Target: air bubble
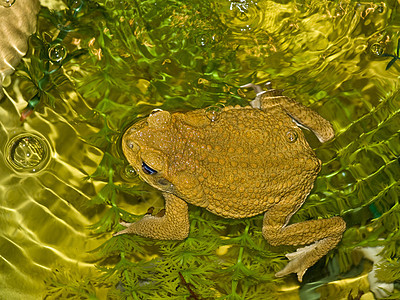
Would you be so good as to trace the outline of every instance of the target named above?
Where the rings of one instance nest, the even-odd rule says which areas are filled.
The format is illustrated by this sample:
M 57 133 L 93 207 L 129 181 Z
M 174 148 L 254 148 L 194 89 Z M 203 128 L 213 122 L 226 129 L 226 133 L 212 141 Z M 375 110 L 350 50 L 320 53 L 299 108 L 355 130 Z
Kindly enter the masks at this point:
M 78 11 L 82 8 L 83 4 L 83 1 L 79 0 L 74 0 L 70 6 L 71 9 L 77 11 Z
M 335 13 L 337 17 L 342 16 L 345 12 L 345 10 L 340 6 L 338 6 L 337 8 L 336 6 Z
M 209 42 L 209 39 L 207 35 L 203 34 L 204 35 L 199 35 L 196 39 L 196 43 L 197 45 L 202 47 L 206 46 Z
M 223 107 L 223 105 L 214 105 L 205 109 L 205 113 L 207 118 L 212 122 L 214 122 L 218 120 L 222 111 Z
M 289 143 L 292 143 L 296 141 L 298 137 L 298 136 L 297 132 L 293 130 L 289 130 L 286 134 L 286 138 Z
M 51 61 L 58 63 L 60 63 L 67 55 L 67 51 L 63 45 L 59 44 L 56 44 L 51 47 L 50 47 L 48 51 L 48 55 Z
M 384 51 L 384 47 L 379 43 L 375 43 L 371 45 L 370 49 L 371 53 L 377 56 L 381 56 L 382 55 Z
M 15 0 L 0 0 L 0 3 L 3 7 L 8 8 L 12 6 L 15 2 Z
M 131 165 L 127 165 L 124 169 L 123 176 L 125 179 L 132 179 L 136 177 L 136 173 L 132 166 Z
M 10 140 L 7 144 L 6 149 L 7 154 L 6 159 L 7 164 L 13 169 L 19 172 L 28 172 L 35 173 L 45 168 L 50 158 L 50 148 L 46 140 L 38 135 L 32 134 L 22 134 L 16 136 Z

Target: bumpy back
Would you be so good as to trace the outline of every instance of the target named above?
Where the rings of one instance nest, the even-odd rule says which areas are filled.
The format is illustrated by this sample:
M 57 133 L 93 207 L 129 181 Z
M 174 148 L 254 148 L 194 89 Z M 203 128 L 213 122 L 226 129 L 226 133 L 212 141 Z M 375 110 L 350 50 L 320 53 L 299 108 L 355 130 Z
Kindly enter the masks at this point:
M 0 5 L 0 99 L 3 95 L 1 87 L 5 76 L 10 74 L 14 71 L 14 67 L 18 64 L 22 56 L 24 56 L 27 50 L 27 38 L 35 31 L 37 20 L 37 15 L 40 5 L 38 0 L 9 0 L 9 7 L 5 1 L 1 1 L 4 5 Z

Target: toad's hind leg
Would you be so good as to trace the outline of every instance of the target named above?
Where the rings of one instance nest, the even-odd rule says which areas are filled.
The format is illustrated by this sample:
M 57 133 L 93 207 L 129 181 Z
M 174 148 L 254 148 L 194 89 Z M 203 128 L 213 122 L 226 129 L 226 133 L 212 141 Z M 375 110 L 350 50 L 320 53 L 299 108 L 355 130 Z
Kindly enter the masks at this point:
M 282 277 L 291 273 L 297 273 L 298 279 L 301 283 L 303 276 L 307 269 L 313 265 L 338 244 L 346 227 L 344 220 L 339 217 L 335 217 L 328 219 L 313 220 L 287 225 L 290 218 L 300 207 L 292 204 L 297 200 L 292 198 L 287 198 L 266 212 L 264 218 L 262 232 L 266 240 L 272 245 L 303 245 L 312 244 L 296 250 L 298 251 L 285 255 L 290 260 L 284 269 L 276 273 L 276 277 Z
M 135 234 L 156 239 L 165 240 L 181 240 L 187 237 L 189 232 L 188 208 L 186 202 L 174 195 L 167 193 L 163 193 L 165 200 L 165 212 L 163 216 L 153 216 L 149 214 L 145 215 L 141 220 L 133 223 L 129 223 L 121 222 L 121 225 L 127 226 L 127 228 L 112 235 L 115 236 L 125 234 Z

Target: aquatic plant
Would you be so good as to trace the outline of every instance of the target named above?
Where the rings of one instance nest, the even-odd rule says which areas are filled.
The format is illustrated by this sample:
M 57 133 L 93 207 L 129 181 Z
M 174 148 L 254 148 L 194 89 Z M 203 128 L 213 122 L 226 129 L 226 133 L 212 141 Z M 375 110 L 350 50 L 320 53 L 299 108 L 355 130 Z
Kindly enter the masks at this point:
M 230 1 L 230 8 L 216 1 L 108 1 L 69 0 L 65 10 L 53 11 L 42 8 L 38 31 L 31 41 L 31 52 L 17 72 L 29 98 L 26 112 L 48 105 L 56 110 L 76 100 L 83 107 L 64 117 L 85 122 L 97 129 L 97 133 L 80 136 L 105 152 L 95 172 L 85 179 L 102 183 L 98 193 L 86 205 L 94 210 L 102 206 L 106 210 L 92 227 L 93 234 L 110 238 L 94 251 L 98 272 L 85 277 L 78 274 L 55 271 L 53 277 L 47 280 L 47 298 L 80 296 L 93 299 L 102 297 L 100 290 L 106 288 L 107 298 L 151 299 L 258 299 L 278 297 L 282 292 L 279 287 L 285 279 L 276 279 L 273 274 L 287 263 L 283 253 L 292 251 L 290 247 L 270 247 L 261 235 L 262 216 L 241 220 L 222 219 L 200 208 L 190 207 L 190 235 L 183 241 L 155 241 L 137 236 L 110 237 L 111 233 L 119 230 L 118 220 L 135 221 L 142 212 L 133 214 L 122 208 L 124 203 L 147 205 L 143 201 L 156 202 L 160 194 L 138 180 L 120 153 L 120 137 L 126 127 L 156 107 L 171 110 L 186 110 L 209 106 L 217 103 L 246 105 L 248 101 L 237 87 L 243 83 L 273 79 L 287 87 L 287 93 L 297 97 L 325 113 L 338 112 L 333 120 L 338 135 L 333 143 L 318 147 L 317 154 L 325 163 L 312 193 L 302 209 L 293 218 L 293 222 L 320 217 L 328 217 L 341 213 L 349 226 L 339 247 L 305 275 L 305 282 L 311 282 L 315 277 L 329 275 L 324 263 L 336 256 L 342 275 L 352 267 L 351 252 L 355 247 L 383 245 L 389 262 L 399 256 L 398 180 L 400 176 L 397 157 L 400 153 L 398 138 L 399 93 L 388 88 L 377 95 L 376 102 L 363 100 L 364 81 L 349 87 L 347 81 L 328 95 L 333 85 L 350 76 L 355 64 L 351 59 L 363 63 L 364 51 L 343 52 L 322 35 L 314 36 L 316 30 L 308 30 L 308 25 L 317 23 L 328 28 L 343 23 L 353 24 L 351 29 L 333 30 L 330 38 L 339 40 L 354 39 L 363 32 L 378 32 L 371 19 L 379 17 L 378 4 L 371 5 L 357 2 L 307 1 L 303 4 L 268 2 L 270 13 L 277 6 L 284 8 L 278 19 L 290 11 L 290 23 L 266 29 L 261 20 L 257 31 L 248 26 L 251 7 L 258 12 L 254 17 L 268 13 L 252 2 Z M 389 274 L 396 280 L 400 266 L 396 263 L 382 266 L 382 274 Z M 312 23 L 316 9 L 324 12 L 323 17 Z M 343 60 L 339 70 L 332 71 L 338 56 Z M 399 47 L 396 54 L 386 68 L 392 66 L 399 55 Z M 52 59 L 51 49 L 56 50 L 56 59 Z M 305 89 L 311 100 L 304 100 Z M 351 106 L 348 99 L 359 102 Z M 343 103 L 348 103 L 350 108 L 343 108 Z M 321 76 L 312 76 L 318 71 Z M 260 46 L 254 47 L 253 40 Z
M 395 55 L 391 54 L 383 53 L 382 56 L 385 57 L 392 57 L 392 60 L 387 64 L 386 69 L 387 70 L 397 61 L 395 60 L 400 60 L 399 54 L 400 50 L 400 39 L 399 37 L 398 42 L 396 53 Z
M 54 38 L 45 32 L 41 35 L 37 34 L 32 35 L 30 39 L 30 45 L 34 52 L 30 61 L 26 61 L 20 70 L 19 75 L 24 77 L 33 85 L 32 89 L 36 91 L 21 114 L 21 122 L 31 115 L 37 105 L 42 101 L 46 104 L 54 107 L 56 95 L 49 91 L 56 89 L 69 79 L 62 72 L 58 72 L 63 66 L 71 60 L 80 56 L 86 53 L 87 49 L 76 49 L 70 52 L 62 44 L 64 39 L 70 31 L 74 31 L 77 15 L 83 6 L 84 2 L 74 1 L 70 1 L 68 8 L 62 13 L 46 9 L 42 9 L 40 13 L 40 17 L 44 18 L 51 22 L 59 29 L 57 34 Z

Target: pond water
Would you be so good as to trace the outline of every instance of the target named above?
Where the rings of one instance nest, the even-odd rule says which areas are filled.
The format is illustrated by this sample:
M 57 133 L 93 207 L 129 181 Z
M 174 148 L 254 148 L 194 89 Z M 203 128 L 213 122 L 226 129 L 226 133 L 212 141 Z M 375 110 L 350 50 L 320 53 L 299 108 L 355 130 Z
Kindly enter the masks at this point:
M 400 24 L 400 3 L 394 0 L 380 1 L 251 1 L 241 0 L 143 1 L 73 0 L 53 11 L 43 6 L 39 14 L 36 34 L 30 39 L 28 53 L 14 73 L 3 80 L 4 95 L 0 105 L 0 299 L 97 299 L 268 299 L 360 299 L 348 297 L 364 294 L 362 299 L 374 299 L 367 277 L 373 265 L 356 253 L 357 247 L 383 247 L 382 259 L 391 263 L 380 274 L 390 282 L 399 279 L 398 248 L 400 218 L 398 202 L 400 171 L 399 158 L 400 62 L 399 54 Z M 256 94 L 238 87 L 249 82 L 262 83 L 269 81 L 286 95 L 313 109 L 332 123 L 337 137 L 323 145 L 310 133 L 304 132 L 323 165 L 314 187 L 304 206 L 292 217 L 292 222 L 342 215 L 348 225 L 341 244 L 307 272 L 303 284 L 298 283 L 294 275 L 276 279 L 273 275 L 287 263 L 284 254 L 293 251 L 292 247 L 271 247 L 261 236 L 262 216 L 244 220 L 232 220 L 216 217 L 200 208 L 190 206 L 191 233 L 185 242 L 161 242 L 134 236 L 112 238 L 112 233 L 120 230 L 117 219 L 133 220 L 153 206 L 159 211 L 163 206 L 162 196 L 138 178 L 123 157 L 120 142 L 125 128 L 155 108 L 176 111 L 184 111 L 216 105 L 246 105 Z

